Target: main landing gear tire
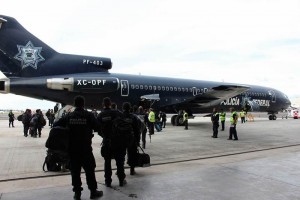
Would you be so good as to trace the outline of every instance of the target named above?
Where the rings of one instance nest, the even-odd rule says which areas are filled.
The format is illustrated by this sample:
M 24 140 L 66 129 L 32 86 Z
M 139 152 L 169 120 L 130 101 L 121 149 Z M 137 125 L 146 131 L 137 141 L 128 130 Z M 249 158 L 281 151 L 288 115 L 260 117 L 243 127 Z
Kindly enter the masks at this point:
M 276 120 L 277 119 L 276 115 L 269 115 L 269 120 Z
M 179 115 L 173 115 L 171 118 L 171 124 L 174 126 L 176 126 L 175 119 L 176 121 L 176 117 Z
M 183 124 L 183 116 L 179 115 L 173 115 L 171 118 L 171 124 L 174 126 L 182 126 Z

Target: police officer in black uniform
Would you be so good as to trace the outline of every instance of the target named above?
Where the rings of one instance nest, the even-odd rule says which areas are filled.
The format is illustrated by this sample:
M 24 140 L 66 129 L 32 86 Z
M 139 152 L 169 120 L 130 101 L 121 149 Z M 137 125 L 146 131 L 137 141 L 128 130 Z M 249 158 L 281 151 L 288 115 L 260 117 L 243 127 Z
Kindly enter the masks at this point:
M 119 181 L 119 185 L 122 186 L 127 183 L 126 182 L 125 177 L 126 177 L 124 167 L 125 158 L 126 154 L 126 148 L 124 147 L 113 146 L 111 139 L 112 131 L 112 124 L 114 119 L 121 116 L 123 114 L 119 111 L 114 109 L 111 109 L 111 101 L 109 97 L 105 97 L 107 98 L 104 98 L 102 103 L 103 107 L 103 109 L 98 115 L 97 119 L 101 128 L 100 129 L 99 135 L 103 138 L 101 150 L 101 154 L 105 161 L 104 166 L 104 171 L 105 183 L 107 187 L 111 187 L 112 178 L 111 159 L 114 157 L 116 161 L 117 169 L 117 174 Z
M 31 110 L 30 109 L 26 109 L 25 113 L 23 113 L 22 120 L 23 125 L 24 129 L 24 136 L 27 137 L 28 135 L 28 131 L 30 127 L 30 120 L 32 116 L 31 114 Z
M 213 108 L 213 112 L 211 118 L 211 119 L 213 126 L 213 134 L 212 138 L 217 138 L 218 136 L 219 120 L 219 113 L 218 113 L 216 108 Z
M 88 187 L 90 191 L 90 199 L 95 199 L 103 196 L 103 192 L 97 190 L 97 183 L 95 175 L 95 170 L 96 164 L 95 159 L 93 154 L 92 143 L 92 138 L 94 137 L 93 130 L 98 130 L 98 124 L 96 119 L 94 115 L 84 109 L 85 99 L 81 96 L 77 96 L 74 100 L 74 104 L 75 108 L 74 112 L 69 113 L 57 121 L 53 126 L 61 126 L 69 128 L 69 150 L 70 160 L 73 191 L 75 192 L 74 199 L 79 200 L 81 199 L 82 184 L 80 174 L 81 176 L 81 168 L 83 168 L 86 174 L 86 179 Z
M 135 169 L 137 157 L 137 149 L 140 144 L 140 139 L 141 131 L 143 123 L 140 119 L 139 120 L 136 114 L 134 114 L 130 113 L 131 108 L 131 104 L 129 102 L 125 102 L 122 107 L 123 111 L 123 115 L 127 118 L 131 118 L 132 120 L 132 124 L 133 132 L 134 136 L 133 141 L 129 147 L 128 148 L 128 164 L 130 167 L 130 175 L 134 175 L 136 174 Z

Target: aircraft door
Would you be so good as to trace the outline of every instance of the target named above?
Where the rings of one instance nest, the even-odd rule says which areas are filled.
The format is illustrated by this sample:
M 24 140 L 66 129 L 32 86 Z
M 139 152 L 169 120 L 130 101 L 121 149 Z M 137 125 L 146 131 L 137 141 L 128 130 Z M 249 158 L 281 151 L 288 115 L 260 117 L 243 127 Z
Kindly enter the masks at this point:
M 129 85 L 128 80 L 121 80 L 121 96 L 128 96 L 129 94 Z
M 270 90 L 269 93 L 271 100 L 272 103 L 276 103 L 276 93 L 272 90 Z

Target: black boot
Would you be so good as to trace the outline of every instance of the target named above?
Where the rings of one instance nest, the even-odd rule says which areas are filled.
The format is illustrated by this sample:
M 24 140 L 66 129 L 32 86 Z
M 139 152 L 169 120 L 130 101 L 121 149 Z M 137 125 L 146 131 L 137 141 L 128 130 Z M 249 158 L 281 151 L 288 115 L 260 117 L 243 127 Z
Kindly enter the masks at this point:
M 103 196 L 103 191 L 102 191 L 95 190 L 91 191 L 90 195 L 90 199 L 94 199 L 99 198 Z
M 81 192 L 75 192 L 73 199 L 76 200 L 81 200 Z
M 130 168 L 130 175 L 135 175 L 136 173 L 134 168 L 132 168 L 134 167 Z
M 122 187 L 127 184 L 127 181 L 125 179 L 121 181 L 119 181 L 119 186 Z

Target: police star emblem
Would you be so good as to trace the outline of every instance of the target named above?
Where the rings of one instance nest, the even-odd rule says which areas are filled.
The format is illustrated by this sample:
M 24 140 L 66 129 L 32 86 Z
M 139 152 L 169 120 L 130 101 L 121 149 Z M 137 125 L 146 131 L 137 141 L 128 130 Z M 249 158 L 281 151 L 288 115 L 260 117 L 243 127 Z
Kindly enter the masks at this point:
M 23 69 L 30 66 L 31 67 L 35 69 L 37 69 L 37 67 L 38 63 L 45 60 L 41 55 L 42 47 L 34 47 L 30 40 L 25 46 L 19 45 L 17 45 L 18 51 L 19 51 L 18 53 L 14 58 L 20 61 L 21 61 L 21 63 L 22 69 Z

